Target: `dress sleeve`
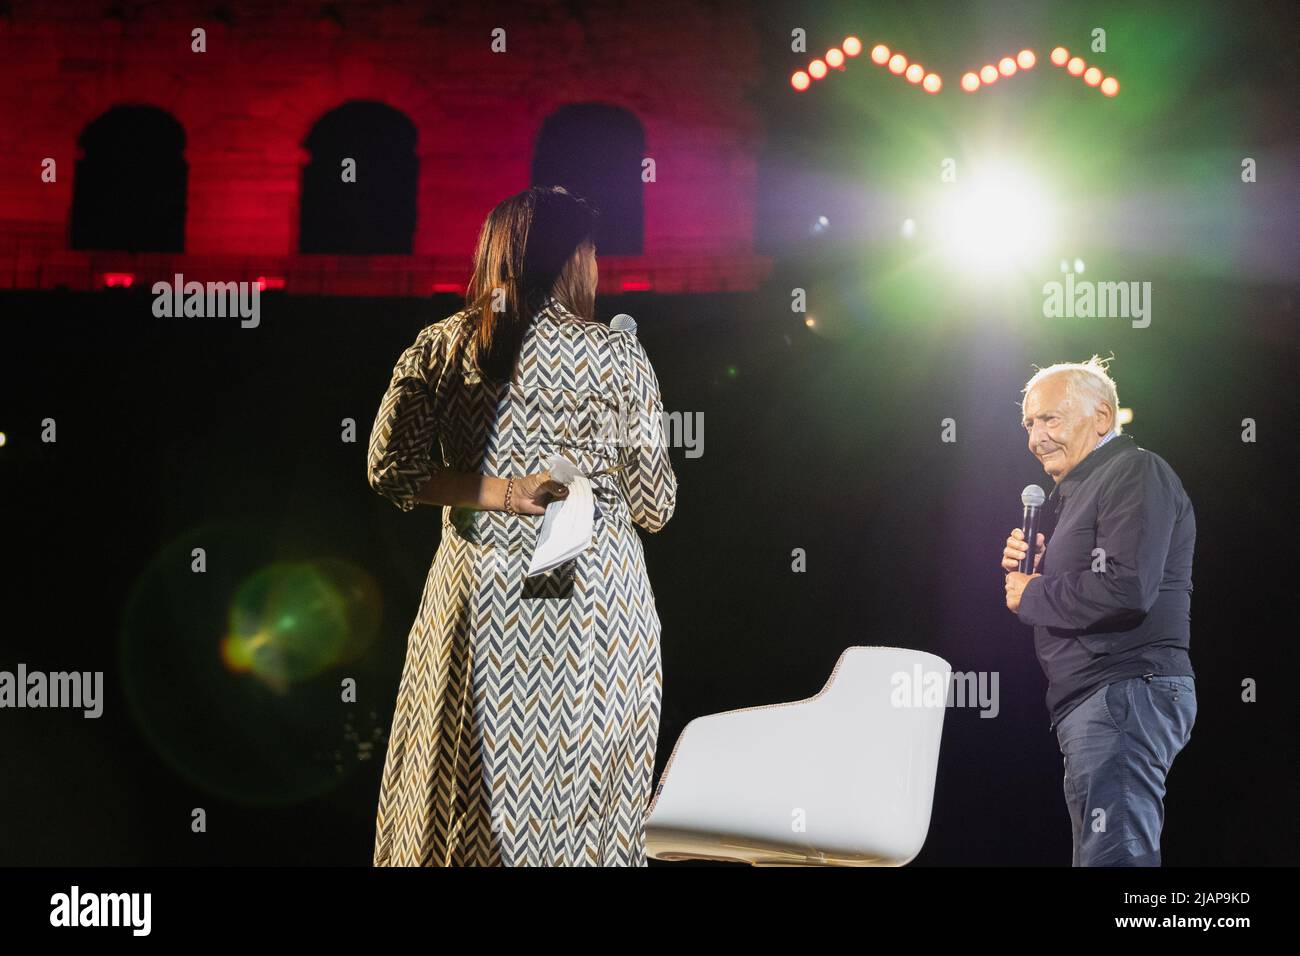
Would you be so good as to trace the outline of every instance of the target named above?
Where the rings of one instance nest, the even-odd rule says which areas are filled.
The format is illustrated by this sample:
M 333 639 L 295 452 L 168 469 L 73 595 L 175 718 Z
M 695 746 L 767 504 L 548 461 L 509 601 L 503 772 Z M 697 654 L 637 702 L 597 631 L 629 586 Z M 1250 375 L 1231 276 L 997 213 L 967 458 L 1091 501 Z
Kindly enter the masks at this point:
M 440 470 L 440 452 L 434 448 L 437 440 L 434 396 L 443 361 L 442 336 L 433 325 L 423 330 L 398 359 L 374 421 L 368 447 L 367 470 L 369 485 L 403 511 L 412 511 L 417 505 L 416 496 L 433 474 Z
M 634 523 L 652 533 L 660 531 L 675 512 L 677 483 L 670 459 L 664 432 L 663 407 L 657 376 L 641 342 L 633 333 L 619 333 L 627 336 L 627 401 L 629 464 L 617 473 Z

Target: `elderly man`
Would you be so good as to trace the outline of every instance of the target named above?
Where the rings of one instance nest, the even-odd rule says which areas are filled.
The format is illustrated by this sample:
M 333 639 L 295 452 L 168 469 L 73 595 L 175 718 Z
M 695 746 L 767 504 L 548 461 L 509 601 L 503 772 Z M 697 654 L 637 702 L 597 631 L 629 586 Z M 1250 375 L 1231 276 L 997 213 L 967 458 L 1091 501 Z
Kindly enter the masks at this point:
M 1117 387 L 1095 355 L 1089 362 L 1053 365 L 1036 373 L 1025 386 L 1022 410 L 1029 448 L 1055 482 L 1047 507 L 1057 518 L 1050 539 L 1037 534 L 1033 575 L 1016 570 L 1029 545 L 1020 529 L 1013 530 L 1003 552 L 1006 606 L 1034 629 L 1035 651 L 1048 680 L 1047 704 L 1064 760 L 1064 792 L 1073 827 L 1073 866 L 1159 866 L 1166 777 L 1176 755 L 1187 745 L 1197 710 L 1194 675 L 1188 652 L 1191 577 L 1195 532 L 1194 510 L 1176 474 L 1164 460 L 1117 432 Z

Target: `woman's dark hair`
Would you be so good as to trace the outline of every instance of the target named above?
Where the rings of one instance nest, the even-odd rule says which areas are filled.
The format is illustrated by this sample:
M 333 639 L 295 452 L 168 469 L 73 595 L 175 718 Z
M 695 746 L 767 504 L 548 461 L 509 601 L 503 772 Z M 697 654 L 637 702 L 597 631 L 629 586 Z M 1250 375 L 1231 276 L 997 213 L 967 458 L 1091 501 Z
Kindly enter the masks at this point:
M 574 252 L 588 242 L 593 247 L 598 214 L 593 205 L 560 187 L 535 186 L 501 201 L 487 216 L 477 241 L 473 271 L 466 295 L 475 365 L 484 375 L 497 380 L 509 380 L 530 319 L 540 310 L 547 296 L 551 295 L 579 317 L 594 321 L 594 289 L 588 289 L 582 270 L 574 266 Z

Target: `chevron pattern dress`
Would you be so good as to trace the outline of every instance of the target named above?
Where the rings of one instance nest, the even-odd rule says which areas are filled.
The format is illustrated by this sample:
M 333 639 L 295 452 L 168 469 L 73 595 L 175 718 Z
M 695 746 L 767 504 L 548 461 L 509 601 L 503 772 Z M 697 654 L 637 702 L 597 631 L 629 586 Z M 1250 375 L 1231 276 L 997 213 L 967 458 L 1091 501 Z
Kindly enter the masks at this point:
M 637 531 L 661 529 L 676 509 L 676 479 L 668 457 L 657 376 L 636 334 L 581 320 L 552 297 L 531 321 L 523 339 L 516 382 L 497 384 L 478 375 L 463 345 L 470 328 L 464 311 L 423 329 L 398 360 L 372 429 L 367 472 L 372 487 L 404 511 L 413 510 L 417 492 L 440 467 L 506 477 L 538 472 L 554 452 L 570 459 L 591 478 L 598 509 L 591 549 L 544 574 L 524 577 L 542 517 L 443 507 L 441 536 L 409 636 L 382 777 L 373 861 L 378 866 L 645 866 L 644 819 L 651 791 L 662 691 L 660 625 Z

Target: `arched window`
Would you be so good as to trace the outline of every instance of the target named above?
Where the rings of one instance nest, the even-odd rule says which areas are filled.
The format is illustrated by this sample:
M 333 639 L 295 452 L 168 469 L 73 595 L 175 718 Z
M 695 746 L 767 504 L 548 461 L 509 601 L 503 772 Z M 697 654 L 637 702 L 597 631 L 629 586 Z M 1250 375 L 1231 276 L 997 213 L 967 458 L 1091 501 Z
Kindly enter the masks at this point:
M 584 198 L 591 200 L 602 213 L 596 238 L 600 254 L 641 254 L 644 228 L 642 162 L 645 157 L 645 131 L 636 116 L 623 108 L 595 102 L 565 105 L 547 118 L 541 129 L 536 146 L 532 171 L 532 185 L 559 185 Z
M 144 252 L 180 252 L 184 250 L 186 207 L 187 165 L 184 158 L 185 136 L 183 128 L 169 113 L 151 106 L 134 105 L 114 107 L 87 125 L 78 140 L 80 151 L 75 170 L 70 237 L 72 249 Z
M 415 154 L 416 128 L 404 113 L 380 102 L 352 101 L 329 112 L 314 125 L 303 144 L 312 156 L 304 171 L 300 209 L 299 249 L 302 253 L 411 254 L 415 228 L 418 161 Z M 346 181 L 344 160 L 355 161 L 355 181 Z

